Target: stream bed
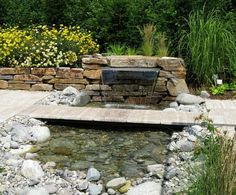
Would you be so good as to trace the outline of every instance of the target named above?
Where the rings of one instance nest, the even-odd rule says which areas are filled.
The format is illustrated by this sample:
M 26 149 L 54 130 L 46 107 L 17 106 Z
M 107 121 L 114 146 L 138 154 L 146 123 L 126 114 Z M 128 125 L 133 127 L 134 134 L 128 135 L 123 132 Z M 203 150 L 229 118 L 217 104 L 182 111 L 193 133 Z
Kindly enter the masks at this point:
M 166 146 L 169 142 L 170 136 L 168 133 L 155 129 L 127 128 L 118 127 L 116 128 L 98 128 L 94 129 L 65 126 L 54 126 L 49 126 L 51 133 L 51 138 L 48 144 L 41 146 L 38 159 L 44 162 L 52 161 L 56 162 L 58 168 L 67 168 L 71 170 L 86 170 L 91 166 L 93 166 L 100 171 L 104 180 L 108 180 L 118 175 L 133 178 L 142 177 L 146 172 L 147 165 L 153 164 L 162 163 L 165 158 L 166 152 Z

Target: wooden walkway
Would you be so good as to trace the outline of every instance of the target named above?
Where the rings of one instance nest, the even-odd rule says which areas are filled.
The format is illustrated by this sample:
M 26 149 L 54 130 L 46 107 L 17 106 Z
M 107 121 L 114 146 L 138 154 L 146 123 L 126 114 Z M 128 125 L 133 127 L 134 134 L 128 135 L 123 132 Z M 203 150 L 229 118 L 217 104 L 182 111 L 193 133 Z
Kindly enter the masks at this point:
M 35 104 L 36 102 L 49 95 L 49 93 L 47 92 L 35 92 L 31 91 L 13 90 L 0 90 L 0 122 L 1 122 L 15 115 L 29 107 Z
M 28 115 L 32 117 L 40 119 L 61 120 L 68 120 L 76 122 L 82 121 L 87 122 L 100 122 L 113 123 L 136 124 L 172 125 L 177 125 L 184 126 L 200 123 L 194 120 L 201 114 L 200 113 L 178 112 L 173 112 L 153 110 L 118 109 L 114 108 L 103 108 L 81 107 L 57 106 L 40 105 L 34 104 L 45 97 L 50 93 L 44 92 L 14 91 L 10 90 L 0 90 L 0 122 L 1 122 L 15 115 Z M 236 100 L 207 100 L 206 105 L 209 110 L 210 108 L 209 116 L 215 125 L 224 126 L 236 126 Z
M 166 125 L 184 126 L 188 125 L 199 124 L 199 121 L 194 120 L 200 115 L 200 113 L 180 112 L 173 112 L 153 110 L 137 110 L 127 109 L 105 108 L 79 107 L 57 106 L 34 105 L 19 114 L 28 115 L 32 117 L 41 119 L 60 120 L 67 120 L 76 122 L 80 121 L 87 122 L 103 122 L 116 123 L 143 124 Z M 213 121 L 214 124 L 220 126 L 236 126 L 236 109 L 228 110 L 230 109 L 221 109 L 220 111 L 217 109 L 209 111 L 209 116 Z

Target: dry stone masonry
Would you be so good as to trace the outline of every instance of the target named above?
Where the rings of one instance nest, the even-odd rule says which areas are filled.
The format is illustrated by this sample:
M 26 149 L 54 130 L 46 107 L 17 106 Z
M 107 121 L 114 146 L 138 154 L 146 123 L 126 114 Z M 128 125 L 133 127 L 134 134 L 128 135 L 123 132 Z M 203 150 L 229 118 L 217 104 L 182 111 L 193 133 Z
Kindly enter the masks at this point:
M 136 68 L 159 68 L 160 70 L 153 95 L 154 97 L 154 103 L 156 103 L 163 99 L 168 100 L 173 100 L 179 94 L 184 92 L 189 93 L 185 80 L 186 76 L 186 71 L 184 66 L 184 62 L 181 58 L 165 57 L 160 58 L 158 57 L 132 56 L 110 56 L 106 57 L 99 55 L 94 56 L 87 56 L 82 59 L 82 68 L 58 67 L 60 68 L 6 68 L 4 67 L 0 68 L 0 89 L 24 90 L 43 91 L 62 90 L 69 86 L 71 86 L 79 90 L 83 90 L 90 96 L 92 101 L 103 101 L 105 96 L 108 101 L 114 101 L 132 103 L 143 103 L 153 87 L 137 84 L 129 84 L 103 85 L 101 76 L 103 67 Z

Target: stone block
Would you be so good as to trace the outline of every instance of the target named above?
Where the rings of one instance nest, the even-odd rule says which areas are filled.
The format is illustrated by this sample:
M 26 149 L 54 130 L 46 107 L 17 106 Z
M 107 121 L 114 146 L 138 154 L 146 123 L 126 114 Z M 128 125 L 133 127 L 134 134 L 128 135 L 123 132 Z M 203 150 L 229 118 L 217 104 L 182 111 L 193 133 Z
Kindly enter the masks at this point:
M 181 79 L 186 79 L 186 71 L 172 71 L 172 76 L 173 74 L 174 78 Z
M 64 78 L 54 78 L 48 81 L 49 84 L 88 84 L 88 82 L 86 79 L 82 79 L 66 78 L 62 79 Z
M 89 91 L 100 91 L 101 89 L 100 85 L 98 84 L 95 84 L 91 85 L 87 85 L 85 89 Z
M 159 77 L 169 78 L 173 78 L 175 76 L 173 75 L 172 75 L 170 71 L 168 71 L 160 70 L 159 75 Z
M 4 89 L 8 88 L 8 82 L 4 80 L 0 80 L 0 89 Z
M 102 66 L 101 65 L 87 64 L 82 64 L 82 68 L 86 70 L 86 69 L 89 70 L 94 70 L 101 69 Z
M 151 93 L 152 89 L 152 86 L 139 86 L 139 91 L 142 91 L 144 95 L 146 92 L 146 94 Z
M 12 75 L 0 75 L 0 79 L 3 80 L 13 80 L 14 76 Z
M 109 96 L 140 96 L 148 94 L 146 92 L 138 91 L 102 91 L 102 93 L 101 91 L 102 95 Z
M 17 74 L 30 74 L 30 68 L 0 68 L 0 74 L 12 75 Z
M 51 75 L 52 76 L 56 75 L 56 71 L 55 68 L 31 68 L 31 74 L 43 76 L 44 75 L 48 75 L 46 76 Z
M 83 74 L 83 76 L 89 79 L 93 79 L 98 80 L 101 78 L 101 70 L 85 70 Z
M 140 67 L 138 68 L 145 67 L 152 67 L 152 68 L 157 66 L 156 61 L 157 63 L 157 57 L 139 56 L 109 56 L 108 58 L 109 62 L 108 66 L 115 67 Z
M 183 59 L 179 58 L 169 57 L 164 57 L 160 58 L 157 58 L 157 66 L 162 68 L 163 70 L 168 71 L 185 71 L 184 64 L 184 63 Z
M 100 96 L 93 96 L 92 99 L 93 102 L 101 102 L 102 101 L 102 97 Z
M 155 91 L 158 92 L 163 92 L 168 91 L 167 86 L 165 85 L 156 85 L 155 87 Z
M 15 84 L 26 83 L 23 81 L 19 81 L 13 80 L 9 80 L 8 83 L 11 84 Z
M 158 78 L 158 81 L 157 79 L 156 85 L 161 85 L 166 86 L 167 84 L 167 79 L 165 78 Z
M 43 82 L 46 82 L 54 78 L 54 76 L 50 75 L 46 75 L 42 77 L 41 78 Z
M 42 79 L 37 76 L 30 74 L 25 74 L 23 75 L 16 75 L 14 76 L 14 80 L 19 81 L 41 81 Z
M 59 67 L 58 69 L 57 67 L 56 76 L 56 77 L 60 78 L 64 78 L 64 75 L 69 73 L 70 72 L 70 68 L 68 67 Z
M 99 91 L 85 90 L 84 91 L 85 93 L 90 96 L 100 96 L 101 95 Z
M 68 87 L 71 86 L 77 89 L 78 90 L 80 90 L 85 89 L 85 85 L 81 84 L 54 84 L 54 88 L 58 90 L 63 90 Z
M 102 91 L 111 91 L 113 89 L 108 85 L 100 85 Z
M 114 91 L 138 91 L 139 89 L 139 85 L 131 84 L 129 85 L 123 84 L 121 85 L 113 85 L 112 88 Z
M 101 84 L 101 80 L 89 80 L 89 83 L 92 84 Z
M 20 83 L 9 83 L 8 85 L 8 89 L 17 90 L 29 90 L 31 85 L 30 84 Z
M 105 102 L 124 102 L 125 100 L 123 96 L 120 96 L 117 95 L 113 96 L 102 96 L 102 100 Z
M 108 64 L 108 61 L 106 57 L 100 57 L 98 58 L 82 58 L 82 63 L 87 64 L 100 65 L 104 65 Z
M 148 101 L 147 97 L 128 97 L 126 101 L 126 103 L 131 104 L 139 104 L 144 105 L 148 102 L 147 99 Z
M 33 86 L 32 84 L 31 90 L 34 91 L 52 91 L 53 89 L 53 85 L 45 84 L 34 84 Z
M 171 96 L 177 96 L 182 93 L 189 93 L 189 90 L 186 83 L 184 79 L 170 79 L 167 83 L 167 87 L 168 91 Z

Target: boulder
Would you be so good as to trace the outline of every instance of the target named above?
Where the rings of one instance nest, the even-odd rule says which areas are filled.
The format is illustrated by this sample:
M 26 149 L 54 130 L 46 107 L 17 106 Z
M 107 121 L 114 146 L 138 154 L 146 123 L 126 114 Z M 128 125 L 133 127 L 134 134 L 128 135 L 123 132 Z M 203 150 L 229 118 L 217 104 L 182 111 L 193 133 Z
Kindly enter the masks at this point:
M 30 135 L 29 134 L 29 127 L 27 127 L 21 124 L 16 124 L 11 128 L 13 128 L 11 133 L 12 139 L 13 141 L 20 142 L 27 142 L 31 140 L 32 140 Z
M 177 109 L 178 107 L 178 103 L 176 102 L 171 102 L 169 105 L 170 109 L 171 108 Z
M 201 104 L 205 102 L 206 101 L 202 98 L 198 96 L 193 95 L 185 93 L 182 93 L 178 95 L 176 99 L 176 101 L 180 104 L 186 105 Z
M 111 180 L 106 184 L 106 188 L 118 189 L 119 188 L 126 184 L 126 179 L 123 177 L 119 177 L 121 178 L 116 178 Z
M 167 83 L 167 87 L 168 91 L 171 96 L 177 96 L 182 93 L 189 93 L 189 90 L 186 83 L 184 79 L 170 79 Z
M 37 143 L 42 143 L 48 141 L 50 138 L 50 131 L 48 127 L 44 126 L 34 126 L 31 128 L 32 134 L 32 135 L 35 139 L 36 137 Z
M 98 181 L 99 180 L 101 176 L 99 171 L 96 169 L 92 167 L 90 169 L 89 167 L 86 178 L 88 181 Z
M 21 170 L 21 174 L 25 177 L 29 179 L 34 179 L 36 180 L 42 177 L 43 175 L 44 177 L 44 173 L 39 163 L 39 162 L 31 160 L 25 160 L 23 163 Z
M 62 91 L 62 95 L 68 96 L 72 95 L 76 95 L 80 92 L 75 88 L 70 86 L 68 87 L 67 87 Z
M 70 104 L 72 106 L 83 106 L 87 105 L 90 101 L 90 97 L 87 93 L 83 92 L 79 92 L 74 99 Z
M 144 183 L 143 183 L 132 188 L 130 188 L 130 190 L 125 194 L 128 195 L 161 195 L 162 187 L 161 188 L 161 183 L 157 183 L 152 181 L 148 181 Z
M 210 96 L 210 94 L 206 91 L 201 91 L 200 96 L 201 97 L 205 99 L 205 98 L 209 98 Z

